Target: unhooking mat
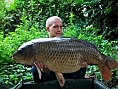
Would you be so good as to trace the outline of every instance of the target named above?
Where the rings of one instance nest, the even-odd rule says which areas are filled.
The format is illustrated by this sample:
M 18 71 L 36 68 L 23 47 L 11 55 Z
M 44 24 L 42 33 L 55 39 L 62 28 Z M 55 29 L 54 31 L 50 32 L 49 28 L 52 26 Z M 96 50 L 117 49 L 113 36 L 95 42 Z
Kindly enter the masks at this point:
M 58 81 L 56 80 L 50 81 L 43 83 L 28 82 L 23 82 L 18 84 L 12 88 L 10 89 L 111 89 L 106 86 L 106 85 L 99 81 L 92 78 L 87 78 L 85 79 L 66 79 L 65 85 L 62 87 L 60 87 Z

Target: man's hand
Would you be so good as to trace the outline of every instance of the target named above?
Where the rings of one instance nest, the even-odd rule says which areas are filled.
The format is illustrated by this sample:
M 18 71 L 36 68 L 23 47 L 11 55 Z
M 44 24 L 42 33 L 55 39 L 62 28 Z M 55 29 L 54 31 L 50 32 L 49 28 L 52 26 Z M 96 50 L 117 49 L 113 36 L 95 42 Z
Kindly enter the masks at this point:
M 81 69 L 82 68 L 87 67 L 88 66 L 87 62 L 83 62 Z

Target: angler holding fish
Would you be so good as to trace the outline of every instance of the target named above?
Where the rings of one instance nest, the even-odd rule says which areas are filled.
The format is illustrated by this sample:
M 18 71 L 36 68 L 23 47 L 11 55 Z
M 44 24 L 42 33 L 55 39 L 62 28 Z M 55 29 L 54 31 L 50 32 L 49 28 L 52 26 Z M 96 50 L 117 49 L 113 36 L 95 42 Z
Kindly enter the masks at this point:
M 63 23 L 62 25 L 62 19 L 56 16 L 51 16 L 53 17 L 48 18 L 46 22 L 46 29 L 48 32 L 49 38 L 60 36 L 62 35 L 62 27 Z M 34 75 L 38 75 L 35 70 L 37 70 L 34 66 L 32 69 L 34 77 L 34 80 L 37 82 L 43 81 L 47 81 L 56 79 L 56 76 L 54 72 L 49 70 L 47 66 L 43 66 L 42 63 L 36 62 L 35 61 L 35 66 L 36 66 L 40 69 L 42 69 L 43 73 L 42 71 L 43 76 L 42 74 L 42 79 L 41 80 L 37 78 L 38 77 Z M 78 71 L 74 73 L 65 73 L 63 74 L 64 78 L 75 78 L 73 79 L 80 78 L 84 78 L 84 76 L 86 72 L 86 68 L 83 68 Z M 82 66 L 83 67 L 87 66 L 88 65 L 84 62 Z
M 34 79 L 35 82 L 43 82 L 56 79 L 56 76 L 54 72 L 50 70 L 47 66 L 43 65 L 41 61 L 39 62 L 36 61 L 33 65 L 34 65 L 32 69 L 32 72 Z M 51 16 L 53 17 L 48 18 L 46 22 L 46 29 L 48 32 L 49 38 L 60 36 L 62 35 L 62 24 L 63 26 L 62 22 L 62 19 L 56 16 Z M 84 68 L 88 65 L 87 64 L 86 62 L 83 62 L 82 67 L 81 69 L 73 73 L 63 73 L 64 78 L 68 79 L 67 78 L 71 79 L 84 78 L 86 72 L 86 68 Z M 47 57 L 52 55 L 46 55 Z M 23 60 L 25 61 L 29 61 L 30 59 L 28 60 Z M 33 53 L 29 54 L 30 55 Z M 53 60 L 52 58 L 51 60 Z M 40 71 L 41 69 L 41 73 Z M 44 46 L 45 48 L 45 45 Z M 40 58 L 39 59 L 40 61 Z
M 111 70 L 118 68 L 118 63 L 113 59 L 100 53 L 94 45 L 86 41 L 81 40 L 74 38 L 67 38 L 59 37 L 62 33 L 62 21 L 59 17 L 55 16 L 50 18 L 46 21 L 46 29 L 47 29 L 49 34 L 49 38 L 45 38 L 35 39 L 31 41 L 25 43 L 20 47 L 18 49 L 13 55 L 13 58 L 19 63 L 30 65 L 33 65 L 33 62 L 38 71 L 40 83 L 41 82 L 57 79 L 56 78 L 57 77 L 58 80 L 60 85 L 63 86 L 65 82 L 65 79 L 63 78 L 73 78 L 71 79 L 80 78 L 84 78 L 85 73 L 87 64 L 94 64 L 98 65 L 99 68 L 103 78 L 104 78 L 105 81 L 109 81 L 109 80 L 111 76 L 112 75 Z M 33 73 L 34 75 L 36 71 L 33 71 Z M 56 75 L 56 77 L 55 77 L 54 72 Z M 45 70 L 46 68 L 46 72 Z M 37 79 L 36 81 L 38 81 Z M 83 67 L 85 68 L 82 68 Z M 42 72 L 43 71 L 45 72 Z M 61 74 L 62 73 L 64 74 Z M 35 76 L 34 77 L 35 79 Z

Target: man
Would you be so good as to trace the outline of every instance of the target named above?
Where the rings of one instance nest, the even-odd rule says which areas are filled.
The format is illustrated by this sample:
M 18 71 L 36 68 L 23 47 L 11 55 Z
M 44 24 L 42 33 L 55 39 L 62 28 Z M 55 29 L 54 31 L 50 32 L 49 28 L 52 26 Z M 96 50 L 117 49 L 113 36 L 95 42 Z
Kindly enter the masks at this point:
M 32 72 L 34 80 L 34 82 L 39 82 L 37 83 L 41 82 L 44 82 L 52 80 L 55 80 L 56 78 L 56 76 L 54 72 L 49 70 L 46 66 L 39 62 L 35 62 L 34 65 L 33 69 L 32 67 Z M 49 37 L 50 38 L 58 36 L 61 36 L 62 34 L 62 24 L 63 26 L 62 22 L 61 18 L 60 18 L 57 16 L 53 16 L 49 18 L 48 18 L 46 22 L 46 30 L 48 31 Z M 67 79 L 67 78 L 72 79 L 80 78 L 84 78 L 86 72 L 86 68 L 87 64 L 85 61 L 82 65 L 82 68 L 76 72 L 72 73 L 63 73 L 64 78 Z M 41 79 L 39 78 L 39 74 L 37 69 L 40 69 L 41 71 L 41 75 L 42 73 Z

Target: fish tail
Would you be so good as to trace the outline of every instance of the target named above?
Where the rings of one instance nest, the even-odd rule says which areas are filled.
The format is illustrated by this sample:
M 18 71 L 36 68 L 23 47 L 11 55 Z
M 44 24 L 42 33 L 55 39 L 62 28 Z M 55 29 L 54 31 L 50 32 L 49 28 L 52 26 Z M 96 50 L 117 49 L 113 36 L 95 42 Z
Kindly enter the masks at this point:
M 114 70 L 118 68 L 118 62 L 117 62 L 112 58 L 102 54 L 103 60 L 106 61 L 102 63 L 104 64 L 99 64 L 99 68 L 103 78 L 107 83 L 109 81 L 112 75 L 111 69 L 112 70 Z

